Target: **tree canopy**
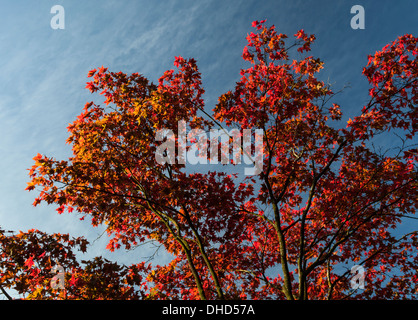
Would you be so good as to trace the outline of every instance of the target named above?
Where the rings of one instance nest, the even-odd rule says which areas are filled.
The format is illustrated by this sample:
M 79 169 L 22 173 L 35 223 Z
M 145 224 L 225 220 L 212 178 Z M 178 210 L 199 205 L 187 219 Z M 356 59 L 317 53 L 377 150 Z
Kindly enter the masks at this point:
M 160 243 L 174 257 L 166 266 L 142 262 L 126 267 L 99 257 L 89 261 L 77 261 L 75 250 L 86 251 L 87 240 L 59 234 L 45 234 L 35 229 L 15 234 L 0 230 L 0 281 L 2 291 L 14 289 L 32 299 L 66 298 L 71 299 L 407 299 L 417 298 L 418 230 L 403 235 L 396 231 L 404 220 L 414 221 L 418 203 L 417 161 L 418 151 L 416 142 L 418 89 L 418 39 L 408 34 L 400 37 L 369 57 L 363 72 L 369 83 L 369 101 L 358 109 L 357 115 L 343 124 L 342 109 L 338 103 L 338 92 L 317 77 L 325 63 L 310 54 L 315 37 L 301 30 L 289 38 L 264 21 L 255 21 L 242 55 L 249 67 L 240 70 L 240 78 L 235 87 L 221 95 L 211 114 L 205 106 L 201 77 L 195 60 L 176 56 L 173 69 L 166 71 L 155 84 L 139 73 L 112 72 L 103 66 L 90 71 L 86 89 L 104 96 L 103 106 L 89 101 L 79 116 L 68 127 L 72 156 L 65 161 L 39 154 L 35 155 L 27 190 L 36 190 L 35 206 L 42 202 L 58 205 L 57 213 L 76 211 L 96 226 L 105 223 L 110 237 L 109 250 L 128 249 L 150 240 Z M 187 172 L 185 161 L 156 162 L 156 153 L 163 142 L 155 137 L 162 129 L 178 133 L 181 120 L 191 129 L 205 130 L 237 128 L 241 135 L 247 129 L 262 129 L 263 154 L 261 171 L 240 181 L 236 175 L 218 170 L 205 173 Z M 54 263 L 65 269 L 65 290 L 53 289 L 49 284 Z M 387 132 L 394 134 L 396 147 L 383 150 L 375 147 L 374 141 Z M 353 288 L 351 268 L 356 265 L 365 269 L 364 289 Z M 187 150 L 200 144 L 193 139 L 188 141 Z M 178 150 L 182 142 L 176 134 L 173 138 Z

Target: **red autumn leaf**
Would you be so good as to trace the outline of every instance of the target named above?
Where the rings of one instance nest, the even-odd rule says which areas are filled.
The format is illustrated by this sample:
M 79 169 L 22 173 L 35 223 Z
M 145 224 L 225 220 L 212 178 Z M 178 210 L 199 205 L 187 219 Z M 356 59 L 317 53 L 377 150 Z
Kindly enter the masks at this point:
M 34 265 L 33 256 L 29 257 L 25 262 L 24 265 L 29 269 Z
M 93 69 L 88 72 L 88 77 L 92 77 L 96 72 L 98 70 L 95 69 Z

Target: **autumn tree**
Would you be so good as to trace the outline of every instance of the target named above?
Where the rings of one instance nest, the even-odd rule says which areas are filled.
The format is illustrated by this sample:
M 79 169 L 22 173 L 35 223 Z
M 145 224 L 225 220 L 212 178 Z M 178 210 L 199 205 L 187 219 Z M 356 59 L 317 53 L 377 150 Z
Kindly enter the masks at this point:
M 417 297 L 418 231 L 400 235 L 398 229 L 403 221 L 414 222 L 417 205 L 417 148 L 416 144 L 418 87 L 418 39 L 410 35 L 401 36 L 370 57 L 363 73 L 370 83 L 369 100 L 364 106 L 358 106 L 358 113 L 344 125 L 337 94 L 330 85 L 319 79 L 318 75 L 325 63 L 309 54 L 315 37 L 299 30 L 292 40 L 262 22 L 255 21 L 242 57 L 248 63 L 235 87 L 221 96 L 211 115 L 205 107 L 200 74 L 195 59 L 175 58 L 175 69 L 166 71 L 156 83 L 152 83 L 142 75 L 111 72 L 103 67 L 90 71 L 87 88 L 104 96 L 104 105 L 87 102 L 83 111 L 68 127 L 73 156 L 61 161 L 39 154 L 35 157 L 27 189 L 40 192 L 33 205 L 43 202 L 58 205 L 58 213 L 75 210 L 95 226 L 105 223 L 110 237 L 109 250 L 128 249 L 150 240 L 158 242 L 175 258 L 164 266 L 140 263 L 126 270 L 119 267 L 103 269 L 103 261 L 97 261 L 97 269 L 106 274 L 109 283 L 121 281 L 112 279 L 129 275 L 137 285 L 128 288 L 120 285 L 120 297 L 156 299 L 376 299 Z M 263 162 L 259 174 L 239 180 L 237 175 L 222 172 L 190 173 L 178 154 L 176 163 L 156 162 L 156 153 L 163 142 L 155 138 L 162 129 L 178 132 L 179 121 L 185 121 L 190 129 L 199 128 L 207 131 L 214 128 L 263 129 Z M 17 272 L 28 281 L 25 289 L 35 293 L 41 280 L 38 275 L 31 281 L 27 274 L 34 258 L 43 259 L 42 253 L 32 252 L 7 269 L 2 269 L 2 278 Z M 67 262 L 74 292 L 86 292 L 87 268 L 71 271 L 76 262 Z M 365 288 L 355 290 L 350 284 L 354 264 L 365 269 Z M 389 133 L 396 146 L 385 150 L 376 147 L 376 139 Z M 62 245 L 63 236 L 47 236 L 53 238 Z M 177 150 L 183 141 L 175 135 Z M 140 286 L 141 294 L 131 291 Z M 105 293 L 102 298 L 115 298 Z
M 72 238 L 67 234 L 47 234 L 38 230 L 33 229 L 26 232 L 15 233 L 10 231 L 0 230 L 0 292 L 9 299 L 14 299 L 6 289 L 12 288 L 18 294 L 29 300 L 65 299 L 144 299 L 147 286 L 144 272 L 148 270 L 144 262 L 127 267 L 100 257 L 96 257 L 91 260 L 78 261 L 76 254 L 86 252 L 88 241 L 82 237 Z

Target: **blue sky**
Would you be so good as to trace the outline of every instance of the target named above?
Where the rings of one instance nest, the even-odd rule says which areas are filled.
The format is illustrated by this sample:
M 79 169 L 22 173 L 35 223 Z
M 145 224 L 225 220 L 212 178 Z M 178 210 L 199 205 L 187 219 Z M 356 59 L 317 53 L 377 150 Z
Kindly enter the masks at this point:
M 253 20 L 267 19 L 267 24 L 274 24 L 281 33 L 292 35 L 301 28 L 317 37 L 312 53 L 325 61 L 325 68 L 320 75 L 324 80 L 328 79 L 340 89 L 346 84 L 352 85 L 337 98 L 347 116 L 358 114 L 367 99 L 367 83 L 361 72 L 367 61 L 367 54 L 372 54 L 397 37 L 406 33 L 418 34 L 418 1 L 327 0 L 303 1 L 248 1 L 225 0 L 207 1 L 145 1 L 133 0 L 95 1 L 48 0 L 32 1 L 1 1 L 0 20 L 0 178 L 0 225 L 3 229 L 24 230 L 35 228 L 48 232 L 67 232 L 75 236 L 84 235 L 93 241 L 104 229 L 90 227 L 89 221 L 81 221 L 73 214 L 58 215 L 53 206 L 31 207 L 36 193 L 24 191 L 28 180 L 27 170 L 33 163 L 32 159 L 38 152 L 62 160 L 70 155 L 70 147 L 64 143 L 68 135 L 66 127 L 81 111 L 85 103 L 94 99 L 84 87 L 89 70 L 103 65 L 113 71 L 139 72 L 155 82 L 166 69 L 171 68 L 175 56 L 192 57 L 196 59 L 202 74 L 208 108 L 212 109 L 219 95 L 232 88 L 239 77 L 239 70 L 243 65 L 241 54 Z M 91 247 L 90 254 L 112 257 L 128 263 L 150 254 L 148 250 L 112 255 L 105 252 L 106 238 L 101 238 Z M 58 4 L 65 8 L 65 30 L 54 30 L 50 27 L 51 7 Z M 358 4 L 365 8 L 365 30 L 354 30 L 350 27 L 351 7 Z

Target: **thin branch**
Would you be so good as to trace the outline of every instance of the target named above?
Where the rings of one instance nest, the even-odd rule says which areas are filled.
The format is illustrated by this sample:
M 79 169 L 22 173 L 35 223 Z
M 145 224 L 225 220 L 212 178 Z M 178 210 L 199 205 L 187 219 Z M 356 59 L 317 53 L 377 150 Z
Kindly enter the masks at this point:
M 1 285 L 0 284 L 0 289 L 3 294 L 5 295 L 8 300 L 13 300 L 13 299 Z

